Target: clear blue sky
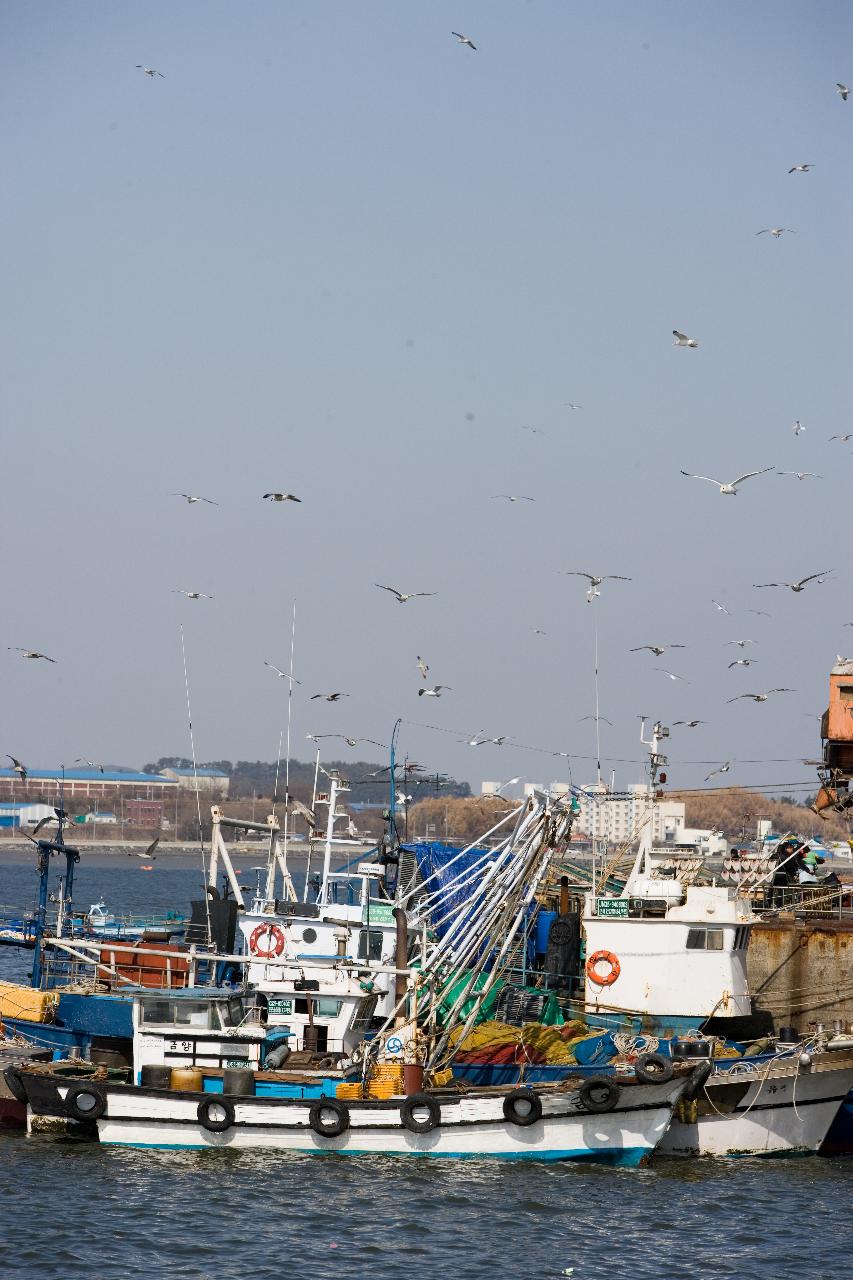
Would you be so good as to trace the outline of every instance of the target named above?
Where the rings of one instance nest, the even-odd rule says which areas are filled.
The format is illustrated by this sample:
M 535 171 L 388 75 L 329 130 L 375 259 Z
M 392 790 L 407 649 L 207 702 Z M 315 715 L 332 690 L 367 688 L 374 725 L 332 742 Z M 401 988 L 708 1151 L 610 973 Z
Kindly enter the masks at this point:
M 198 758 L 274 758 L 284 714 L 284 687 L 262 663 L 288 664 L 292 601 L 297 602 L 294 752 L 305 758 L 307 731 L 387 739 L 398 715 L 410 755 L 466 778 L 565 778 L 566 762 L 510 744 L 470 749 L 459 740 L 480 730 L 576 758 L 594 753 L 592 660 L 594 619 L 599 626 L 603 756 L 637 760 L 637 713 L 710 722 L 672 737 L 670 780 L 692 786 L 710 769 L 687 761 L 786 760 L 815 754 L 830 663 L 853 642 L 849 560 L 851 448 L 827 437 L 850 430 L 852 105 L 835 94 L 836 80 L 853 84 L 853 9 L 844 3 L 429 3 L 8 3 L 0 15 L 0 92 L 4 101 L 3 314 L 3 643 L 45 650 L 56 667 L 1 650 L 3 750 L 41 766 L 80 756 L 130 764 L 188 749 L 179 631 L 184 621 Z M 819 472 L 823 480 L 759 476 L 734 499 L 679 474 L 680 468 L 727 478 L 768 465 Z M 733 767 L 730 780 L 750 784 L 813 777 L 797 763 Z M 570 568 L 627 575 L 591 607 Z M 799 595 L 750 585 L 834 568 L 836 574 Z M 418 698 L 417 654 L 451 691 L 439 700 Z M 754 668 L 727 670 L 734 637 L 756 639 Z M 781 685 L 798 690 L 760 705 L 725 698 Z M 373 583 L 439 594 L 400 606 Z M 690 646 L 657 659 L 630 646 L 674 641 Z M 266 489 L 292 490 L 303 504 L 262 503 Z M 673 348 L 673 327 L 700 339 L 698 351 Z M 351 693 L 338 706 L 307 700 L 319 690 Z M 594 777 L 592 761 L 571 760 L 576 783 Z M 182 503 L 178 490 L 210 496 L 221 506 Z M 777 241 L 754 232 L 778 224 L 797 231 Z M 188 602 L 172 588 L 208 591 L 215 600 Z M 635 781 L 639 765 L 618 764 L 617 782 Z M 497 493 L 531 494 L 536 503 L 495 501 Z M 457 45 L 450 30 L 468 32 L 478 52 Z

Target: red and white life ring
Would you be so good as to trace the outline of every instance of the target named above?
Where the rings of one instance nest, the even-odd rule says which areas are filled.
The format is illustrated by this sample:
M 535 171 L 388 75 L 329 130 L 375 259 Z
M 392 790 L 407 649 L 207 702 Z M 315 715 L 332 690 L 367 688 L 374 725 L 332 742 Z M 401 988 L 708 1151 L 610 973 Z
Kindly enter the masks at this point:
M 589 979 L 600 986 L 609 986 L 617 980 L 621 971 L 621 966 L 618 958 L 614 953 L 604 950 L 599 950 L 589 957 L 586 964 L 586 973 Z M 609 972 L 602 976 L 598 971 L 597 966 L 601 963 L 609 964 Z
M 270 923 L 262 923 L 255 928 L 250 936 L 249 947 L 251 954 L 261 959 L 270 959 L 279 957 L 285 949 L 285 934 L 278 925 Z M 261 941 L 266 936 L 268 945 L 262 946 Z

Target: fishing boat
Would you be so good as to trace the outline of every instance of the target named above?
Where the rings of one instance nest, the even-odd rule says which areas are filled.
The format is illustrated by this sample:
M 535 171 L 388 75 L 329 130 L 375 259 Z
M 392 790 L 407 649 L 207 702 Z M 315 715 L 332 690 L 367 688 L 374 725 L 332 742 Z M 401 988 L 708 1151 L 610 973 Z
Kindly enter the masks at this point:
M 845 1036 L 808 1050 L 796 1047 L 764 1062 L 736 1063 L 717 1067 L 694 1098 L 680 1103 L 659 1148 L 660 1154 L 676 1156 L 766 1156 L 813 1153 L 819 1151 L 853 1084 L 853 1038 Z
M 636 1085 L 586 1082 L 557 1088 L 476 1090 L 465 1094 L 450 1090 L 425 1091 L 405 1097 L 347 1102 L 332 1096 L 314 1100 L 148 1088 L 90 1082 L 72 1083 L 67 1078 L 17 1071 L 33 1111 L 95 1122 L 101 1143 L 139 1147 L 182 1148 L 270 1149 L 298 1153 L 368 1154 L 554 1160 L 587 1160 L 629 1166 L 638 1165 L 654 1151 L 669 1125 L 674 1105 L 688 1086 L 687 1077 L 661 1085 Z

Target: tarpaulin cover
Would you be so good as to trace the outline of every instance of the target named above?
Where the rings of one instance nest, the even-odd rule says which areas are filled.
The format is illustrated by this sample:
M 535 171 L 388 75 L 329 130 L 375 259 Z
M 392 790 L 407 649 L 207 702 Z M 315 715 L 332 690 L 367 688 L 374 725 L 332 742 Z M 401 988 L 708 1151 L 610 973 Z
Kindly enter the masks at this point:
M 435 842 L 420 841 L 402 846 L 404 851 L 414 855 L 422 877 L 429 882 L 425 887 L 427 893 L 442 895 L 432 914 L 431 923 L 439 938 L 443 938 L 449 929 L 459 920 L 458 912 L 462 912 L 463 920 L 472 914 L 473 907 L 464 910 L 479 880 L 489 864 L 489 856 L 493 851 L 482 848 L 468 848 Z M 533 916 L 538 909 L 537 904 L 531 902 L 517 932 L 526 934 L 528 964 L 532 964 L 535 951 L 533 932 L 529 927 Z M 466 930 L 463 923 L 457 928 L 454 938 Z M 454 882 L 463 881 L 460 887 L 454 888 Z M 476 869 L 481 874 L 473 876 L 469 874 Z

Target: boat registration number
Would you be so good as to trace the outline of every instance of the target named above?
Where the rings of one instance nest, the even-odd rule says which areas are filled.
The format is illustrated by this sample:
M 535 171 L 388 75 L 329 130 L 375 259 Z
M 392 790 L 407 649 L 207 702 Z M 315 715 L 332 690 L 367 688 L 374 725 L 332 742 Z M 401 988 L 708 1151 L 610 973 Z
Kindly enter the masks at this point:
M 628 900 L 625 898 L 598 898 L 596 905 L 596 915 L 599 917 L 626 917 L 628 914 Z
M 271 997 L 268 1000 L 268 1010 L 269 1014 L 280 1016 L 289 1016 L 293 1014 L 293 1001 L 289 999 Z

